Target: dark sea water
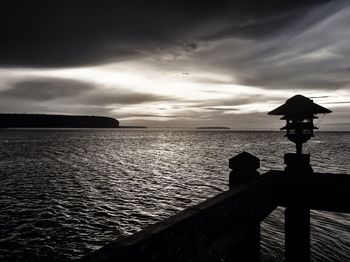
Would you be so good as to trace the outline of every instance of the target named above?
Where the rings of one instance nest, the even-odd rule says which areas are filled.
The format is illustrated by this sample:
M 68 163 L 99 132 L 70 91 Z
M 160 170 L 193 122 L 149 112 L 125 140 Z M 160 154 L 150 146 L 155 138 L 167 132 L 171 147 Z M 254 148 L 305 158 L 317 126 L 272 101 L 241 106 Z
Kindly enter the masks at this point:
M 152 224 L 228 189 L 228 159 L 244 150 L 261 158 L 261 173 L 271 169 L 283 169 L 283 153 L 294 152 L 294 145 L 289 142 L 278 132 L 236 132 L 225 130 L 212 131 L 206 130 L 135 130 L 119 129 L 116 130 L 0 130 L 0 261 L 69 261 L 97 249 L 112 240 L 134 233 L 147 225 Z M 350 253 L 350 216 L 336 213 L 312 211 L 312 261 L 349 261 Z M 341 173 L 350 173 L 350 133 L 319 133 L 307 143 L 306 151 L 311 154 L 314 171 Z M 263 245 L 262 250 L 266 261 L 272 258 L 277 261 L 283 259 L 283 208 L 278 208 L 263 223 Z

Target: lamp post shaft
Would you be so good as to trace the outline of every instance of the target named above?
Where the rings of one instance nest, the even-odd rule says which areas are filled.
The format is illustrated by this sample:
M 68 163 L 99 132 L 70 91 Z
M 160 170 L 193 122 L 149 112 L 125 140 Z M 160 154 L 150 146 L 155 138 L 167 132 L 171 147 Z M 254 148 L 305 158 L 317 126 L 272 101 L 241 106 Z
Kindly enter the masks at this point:
M 296 153 L 299 155 L 303 154 L 302 153 L 302 144 L 303 143 L 300 142 L 296 143 Z
M 310 208 L 307 199 L 303 199 L 297 194 L 287 199 L 285 214 L 285 258 L 286 262 L 310 262 Z M 286 175 L 291 176 L 305 176 L 312 175 L 313 171 L 310 165 L 310 155 L 306 154 L 301 154 L 301 152 L 296 154 L 291 153 L 285 154 L 285 162 L 286 166 L 285 171 Z
M 282 115 L 281 120 L 287 120 L 286 126 L 282 127 L 281 130 L 286 130 L 288 139 L 296 144 L 296 153 L 289 153 L 285 154 L 284 158 L 286 166 L 285 170 L 285 174 L 289 176 L 297 176 L 312 175 L 313 171 L 310 165 L 310 155 L 306 154 L 302 154 L 302 144 L 306 142 L 313 137 L 313 130 L 317 129 L 313 123 L 313 119 L 317 118 L 316 114 L 323 114 L 330 113 L 332 111 L 315 103 L 310 99 L 301 95 L 295 95 L 289 99 L 282 105 L 269 112 L 270 115 Z M 305 190 L 304 195 L 297 192 L 293 196 L 286 199 L 285 222 L 285 253 L 287 262 L 297 262 L 295 261 L 305 262 L 310 261 L 310 210 L 307 203 L 308 199 L 301 199 L 300 195 L 306 196 L 308 191 L 307 186 L 297 190 Z M 292 185 L 286 190 L 293 190 Z

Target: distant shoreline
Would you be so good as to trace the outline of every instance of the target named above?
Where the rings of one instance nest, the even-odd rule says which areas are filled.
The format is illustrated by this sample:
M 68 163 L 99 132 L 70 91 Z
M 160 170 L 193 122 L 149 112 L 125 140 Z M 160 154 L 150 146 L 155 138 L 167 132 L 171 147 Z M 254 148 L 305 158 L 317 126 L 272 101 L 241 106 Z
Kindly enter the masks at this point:
M 0 114 L 0 128 L 119 128 L 119 121 L 115 119 L 110 117 L 98 116 L 74 115 L 58 115 L 36 114 Z
M 145 129 L 148 127 L 144 126 L 120 126 L 117 128 L 136 128 Z
M 232 128 L 226 127 L 198 127 L 195 129 L 224 129 L 229 130 Z

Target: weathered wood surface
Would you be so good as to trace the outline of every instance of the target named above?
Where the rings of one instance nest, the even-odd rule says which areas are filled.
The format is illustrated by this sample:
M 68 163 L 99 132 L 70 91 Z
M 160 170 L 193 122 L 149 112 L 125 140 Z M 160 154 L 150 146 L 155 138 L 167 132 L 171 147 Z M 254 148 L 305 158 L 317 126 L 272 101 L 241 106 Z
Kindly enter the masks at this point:
M 141 231 L 123 239 L 112 243 L 85 257 L 80 261 L 94 261 L 98 262 L 117 261 L 168 261 L 190 261 L 194 262 L 219 261 L 223 258 L 229 256 L 229 260 L 234 259 L 235 252 L 239 253 L 240 245 L 255 225 L 261 221 L 277 207 L 277 188 L 276 179 L 266 174 L 253 181 L 234 187 L 230 190 L 220 194 L 200 204 L 186 210 L 162 222 L 148 227 Z M 243 261 L 239 255 L 237 261 Z

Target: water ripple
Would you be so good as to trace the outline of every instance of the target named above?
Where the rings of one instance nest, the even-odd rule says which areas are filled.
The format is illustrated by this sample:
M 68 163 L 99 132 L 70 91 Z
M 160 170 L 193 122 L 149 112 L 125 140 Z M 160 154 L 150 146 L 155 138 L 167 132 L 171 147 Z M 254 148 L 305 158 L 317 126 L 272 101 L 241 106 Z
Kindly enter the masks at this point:
M 283 154 L 294 151 L 293 145 L 284 139 L 281 133 L 255 132 L 168 130 L 125 130 L 13 131 L 0 131 L 0 177 L 2 184 L 0 191 L 0 261 L 65 261 L 79 257 L 102 246 L 112 240 L 135 232 L 150 224 L 154 223 L 228 189 L 228 159 L 238 153 L 244 150 L 261 157 L 261 165 L 260 172 L 264 172 L 272 168 L 280 170 L 283 166 Z M 314 261 L 346 261 L 350 256 L 349 215 L 312 211 L 312 257 Z M 350 135 L 345 133 L 321 133 L 307 144 L 306 150 L 312 153 L 312 164 L 316 172 L 340 172 L 345 173 L 349 168 Z M 263 223 L 262 233 L 264 261 L 283 260 L 284 227 L 283 222 L 284 210 L 278 207 Z

